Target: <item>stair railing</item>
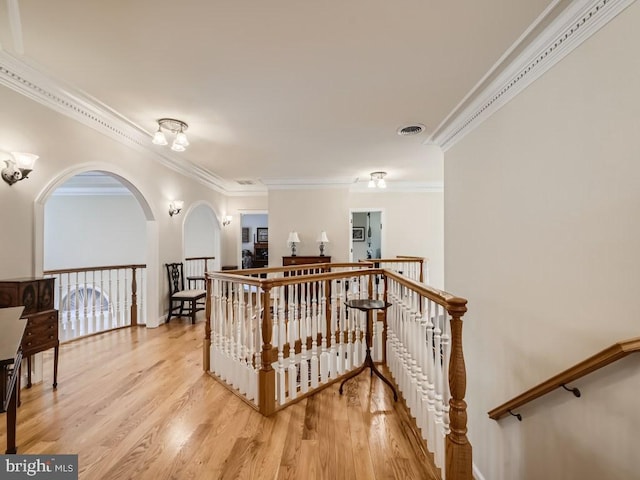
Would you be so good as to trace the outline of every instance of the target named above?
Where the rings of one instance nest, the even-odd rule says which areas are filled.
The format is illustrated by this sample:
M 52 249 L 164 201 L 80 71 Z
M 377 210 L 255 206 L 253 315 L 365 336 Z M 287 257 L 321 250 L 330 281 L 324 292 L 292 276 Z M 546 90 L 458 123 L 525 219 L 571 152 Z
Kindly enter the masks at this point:
M 462 317 L 466 310 L 466 300 L 432 288 L 392 271 L 359 263 L 337 266 L 326 264 L 209 273 L 207 277 L 208 294 L 203 363 L 206 371 L 211 373 L 262 414 L 269 415 L 332 384 L 360 365 L 364 358 L 366 316 L 361 312 L 346 310 L 345 301 L 356 298 L 372 298 L 376 295 L 375 278 L 382 278 L 382 296 L 392 304 L 384 315 L 379 316 L 373 329 L 372 357 L 379 362 L 385 359 L 400 391 L 446 479 L 467 480 L 472 479 L 471 446 L 466 435 L 467 429 L 465 394 L 466 375 L 462 345 Z M 307 272 L 311 268 L 318 268 L 319 272 Z

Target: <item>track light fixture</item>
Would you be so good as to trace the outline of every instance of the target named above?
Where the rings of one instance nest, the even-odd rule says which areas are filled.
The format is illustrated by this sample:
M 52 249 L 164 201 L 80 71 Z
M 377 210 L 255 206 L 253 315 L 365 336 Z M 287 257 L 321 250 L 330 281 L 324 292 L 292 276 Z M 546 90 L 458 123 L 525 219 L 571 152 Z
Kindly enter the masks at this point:
M 175 137 L 170 148 L 174 151 L 180 152 L 184 151 L 189 144 L 186 134 L 184 133 L 188 128 L 188 124 L 180 120 L 169 118 L 162 118 L 157 121 L 158 125 L 158 129 L 153 136 L 152 143 L 158 145 L 167 145 L 168 143 L 164 130 L 168 131 L 175 135 Z

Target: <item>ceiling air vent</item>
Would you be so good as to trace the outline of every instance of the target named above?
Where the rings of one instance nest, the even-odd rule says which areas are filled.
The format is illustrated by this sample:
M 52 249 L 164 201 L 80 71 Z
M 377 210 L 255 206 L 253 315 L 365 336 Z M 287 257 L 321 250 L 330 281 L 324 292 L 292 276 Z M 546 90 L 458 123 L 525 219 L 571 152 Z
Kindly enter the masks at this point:
M 236 180 L 238 184 L 243 185 L 254 185 L 255 183 L 254 181 L 250 180 Z
M 413 124 L 415 125 L 410 125 L 402 127 L 397 130 L 398 135 L 404 136 L 408 136 L 415 135 L 422 133 L 425 129 L 425 126 L 421 124 Z

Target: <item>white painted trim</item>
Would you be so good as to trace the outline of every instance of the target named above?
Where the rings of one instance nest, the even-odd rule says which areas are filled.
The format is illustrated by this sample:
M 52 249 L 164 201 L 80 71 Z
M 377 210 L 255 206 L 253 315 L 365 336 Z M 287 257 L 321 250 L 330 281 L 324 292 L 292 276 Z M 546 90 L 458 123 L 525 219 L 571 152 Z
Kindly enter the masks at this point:
M 353 193 L 372 193 L 372 194 L 393 192 L 412 193 L 440 193 L 444 191 L 444 182 L 387 182 L 387 187 L 383 189 L 377 188 L 368 188 L 368 181 L 352 185 L 349 190 Z
M 612 19 L 636 0 L 583 0 L 571 2 L 539 35 L 523 48 L 520 54 L 495 77 L 461 112 L 451 117 L 451 121 L 445 125 L 441 125 L 427 141 L 438 144 L 445 151 L 459 141 L 528 86 Z M 514 45 L 508 51 L 515 51 L 519 45 Z M 525 38 L 521 37 L 517 42 L 523 42 Z M 548 8 L 544 14 L 550 13 Z M 495 65 L 491 71 L 497 70 Z M 541 17 L 535 22 L 540 23 Z
M 477 466 L 473 461 L 472 463 L 472 473 L 474 480 L 486 480 L 484 476 L 482 474 Z
M 155 146 L 150 141 L 152 134 L 124 117 L 123 115 L 102 103 L 97 99 L 71 86 L 54 79 L 33 64 L 0 50 L 0 84 L 5 86 L 39 103 L 98 131 L 121 143 L 144 153 L 165 166 L 210 188 L 221 193 L 230 193 L 230 189 L 225 180 L 209 171 L 192 163 L 167 149 Z

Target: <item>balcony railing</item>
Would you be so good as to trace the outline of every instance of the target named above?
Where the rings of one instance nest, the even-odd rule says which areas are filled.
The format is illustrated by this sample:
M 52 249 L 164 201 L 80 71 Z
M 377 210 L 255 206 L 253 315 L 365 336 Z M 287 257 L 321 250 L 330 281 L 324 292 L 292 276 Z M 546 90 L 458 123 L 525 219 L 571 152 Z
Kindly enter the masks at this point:
M 405 401 L 445 478 L 471 480 L 471 447 L 466 436 L 465 369 L 462 347 L 462 316 L 466 311 L 466 300 L 426 286 L 418 281 L 387 269 L 375 268 L 369 262 L 349 264 L 324 264 L 211 273 L 207 274 L 207 320 L 204 347 L 204 368 L 240 395 L 264 415 L 269 415 L 338 381 L 362 364 L 365 354 L 366 313 L 345 308 L 345 302 L 352 299 L 383 298 L 392 304 L 386 312 L 374 319 L 372 355 L 375 362 L 386 362 Z M 376 278 L 381 280 L 376 288 Z
M 146 304 L 144 296 L 146 280 L 146 265 L 142 264 L 131 265 L 100 266 L 69 269 L 48 270 L 44 272 L 44 277 L 55 277 L 55 308 L 59 310 L 59 335 L 62 342 L 94 334 L 119 328 L 138 325 L 138 319 L 146 319 Z

